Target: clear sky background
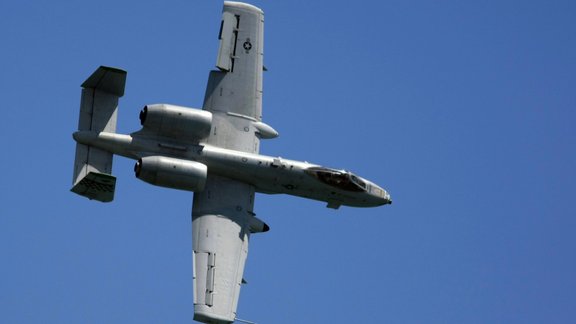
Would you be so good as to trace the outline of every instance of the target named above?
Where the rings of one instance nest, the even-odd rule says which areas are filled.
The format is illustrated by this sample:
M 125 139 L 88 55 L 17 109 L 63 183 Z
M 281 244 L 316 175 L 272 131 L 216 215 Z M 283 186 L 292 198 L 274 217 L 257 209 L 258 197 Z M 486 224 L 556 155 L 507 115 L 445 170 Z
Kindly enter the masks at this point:
M 280 132 L 279 138 L 262 143 L 261 153 L 349 169 L 387 188 L 395 204 L 373 209 L 327 209 L 323 203 L 286 196 L 258 195 L 255 210 L 272 227 L 269 233 L 252 236 L 238 316 L 261 323 L 570 323 L 576 316 L 576 1 L 454 1 L 395 0 L 389 1 L 253 1 L 265 11 L 265 47 L 264 120 Z M 214 68 L 222 5 L 221 1 L 1 1 L 0 6 L 0 146 L 0 323 L 188 323 L 192 322 L 191 193 L 153 187 L 133 177 L 133 161 L 116 157 L 113 172 L 118 178 L 115 202 L 108 204 L 95 203 L 70 193 L 75 144 L 71 136 L 77 125 L 81 83 L 101 64 L 128 70 L 126 92 L 120 103 L 118 131 L 126 133 L 139 129 L 138 113 L 144 104 L 163 102 L 201 108 L 209 69 Z

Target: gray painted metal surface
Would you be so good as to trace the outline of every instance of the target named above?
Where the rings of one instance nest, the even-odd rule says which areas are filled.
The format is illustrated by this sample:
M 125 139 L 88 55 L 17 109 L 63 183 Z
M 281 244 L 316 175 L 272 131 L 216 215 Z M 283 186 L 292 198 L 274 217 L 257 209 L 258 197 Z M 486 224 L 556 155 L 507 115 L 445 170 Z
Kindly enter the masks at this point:
M 218 318 L 225 322 L 235 319 L 238 300 L 243 278 L 243 271 L 248 252 L 251 219 L 254 215 L 254 200 L 255 188 L 252 184 L 214 174 L 210 174 L 204 191 L 195 193 L 192 213 L 194 280 L 194 308 L 195 319 L 202 321 Z M 204 140 L 206 144 L 233 150 L 254 153 L 259 152 L 259 140 L 254 123 L 261 120 L 263 59 L 262 45 L 263 39 L 263 12 L 258 8 L 242 4 L 225 2 L 223 10 L 217 66 L 221 71 L 210 71 L 204 102 L 203 109 L 213 114 L 211 134 Z
M 206 323 L 232 323 L 235 319 L 250 235 L 268 231 L 269 227 L 254 215 L 254 192 L 273 194 L 283 193 L 326 202 L 328 208 L 337 208 L 342 205 L 361 207 L 372 207 L 392 203 L 389 194 L 377 185 L 348 171 L 332 169 L 309 163 L 258 154 L 260 140 L 278 137 L 277 131 L 262 121 L 263 25 L 263 11 L 251 5 L 225 1 L 216 71 L 210 72 L 202 110 L 165 104 L 147 105 L 140 114 L 142 129 L 129 135 L 115 133 L 118 98 L 123 96 L 126 72 L 108 67 L 101 67 L 82 84 L 83 88 L 78 131 L 73 134 L 77 147 L 72 191 L 92 199 L 109 202 L 113 199 L 115 179 L 111 174 L 113 154 L 137 160 L 135 168 L 136 177 L 153 185 L 195 192 L 192 213 L 193 253 L 194 319 Z
M 107 67 L 99 67 L 82 85 L 82 89 L 78 130 L 94 132 L 110 132 L 114 133 L 116 129 L 118 100 L 124 93 L 126 77 L 126 71 Z M 104 202 L 113 201 L 115 186 L 115 178 L 111 176 L 113 159 L 112 152 L 77 143 L 76 150 L 72 191 L 90 198 Z

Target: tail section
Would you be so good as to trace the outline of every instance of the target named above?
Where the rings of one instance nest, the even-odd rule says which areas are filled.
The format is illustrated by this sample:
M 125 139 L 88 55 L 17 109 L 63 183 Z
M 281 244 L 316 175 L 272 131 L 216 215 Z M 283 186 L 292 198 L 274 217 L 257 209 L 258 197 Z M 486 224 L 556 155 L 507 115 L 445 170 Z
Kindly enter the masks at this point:
M 106 132 L 116 132 L 118 100 L 124 93 L 126 74 L 124 70 L 101 66 L 82 84 L 82 89 L 80 113 L 78 131 L 91 131 L 95 133 Z M 71 191 L 88 198 L 104 202 L 109 202 L 113 200 L 114 195 L 116 178 L 111 175 L 112 169 L 113 154 L 103 150 L 82 144 L 77 144 L 74 168 L 73 187 Z

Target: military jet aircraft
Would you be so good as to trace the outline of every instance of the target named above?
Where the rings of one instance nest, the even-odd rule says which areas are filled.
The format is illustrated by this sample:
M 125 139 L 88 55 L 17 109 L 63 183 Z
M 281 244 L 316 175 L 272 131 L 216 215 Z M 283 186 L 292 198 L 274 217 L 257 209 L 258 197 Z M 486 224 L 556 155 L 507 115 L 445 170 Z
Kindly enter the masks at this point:
M 118 99 L 123 96 L 127 72 L 123 70 L 101 66 L 82 84 L 81 102 L 78 131 L 72 135 L 77 143 L 72 191 L 87 198 L 109 203 L 114 197 L 116 178 L 111 175 L 113 154 L 136 160 L 134 170 L 137 178 L 154 185 L 194 192 L 192 215 L 193 251 L 194 320 L 206 323 L 230 323 L 236 320 L 236 313 L 250 234 L 269 231 L 268 225 L 256 217 L 253 209 L 255 192 L 271 194 L 283 193 L 323 201 L 332 209 L 341 206 L 372 207 L 391 203 L 390 195 L 380 186 L 350 172 L 282 158 L 259 155 L 260 140 L 277 137 L 279 133 L 262 121 L 263 29 L 264 18 L 262 10 L 249 4 L 225 1 L 219 35 L 219 48 L 215 70 L 210 72 L 202 110 L 167 104 L 153 104 L 145 106 L 139 114 L 142 130 L 126 135 L 116 133 Z

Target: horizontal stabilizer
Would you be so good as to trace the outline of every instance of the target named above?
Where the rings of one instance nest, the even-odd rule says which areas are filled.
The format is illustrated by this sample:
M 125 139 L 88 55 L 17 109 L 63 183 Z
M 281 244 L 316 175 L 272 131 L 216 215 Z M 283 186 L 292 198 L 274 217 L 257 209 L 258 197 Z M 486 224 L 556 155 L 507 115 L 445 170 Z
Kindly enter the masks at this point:
M 103 202 L 111 202 L 114 197 L 116 178 L 113 176 L 107 174 L 92 172 L 90 172 L 75 185 L 71 190 L 73 192 L 86 197 L 92 200 L 97 200 Z
M 96 134 L 103 132 L 115 133 L 116 129 L 118 104 L 119 98 L 123 96 L 127 73 L 119 69 L 101 66 L 82 84 L 81 101 L 78 127 L 78 131 L 87 131 Z M 112 153 L 95 147 L 78 143 L 76 147 L 76 151 L 73 175 L 73 187 L 72 191 L 89 198 L 105 202 L 112 201 L 114 194 L 115 178 L 111 176 L 113 157 Z

